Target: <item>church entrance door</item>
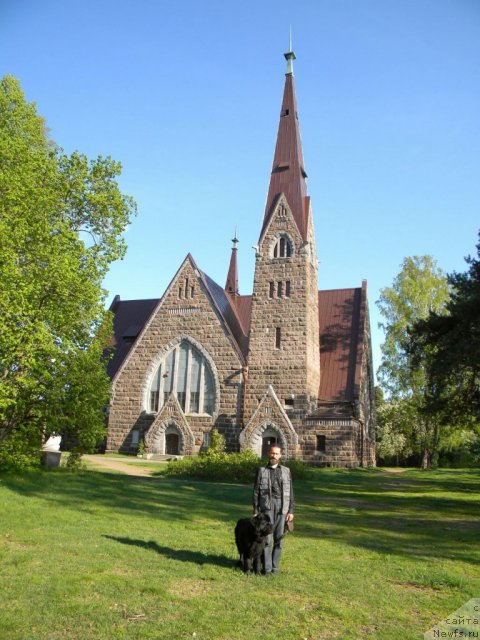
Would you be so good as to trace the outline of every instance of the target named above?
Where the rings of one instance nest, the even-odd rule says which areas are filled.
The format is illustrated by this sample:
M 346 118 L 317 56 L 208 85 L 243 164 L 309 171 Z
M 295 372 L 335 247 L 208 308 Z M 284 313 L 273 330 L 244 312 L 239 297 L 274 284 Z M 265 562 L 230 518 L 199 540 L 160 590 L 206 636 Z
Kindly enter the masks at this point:
M 180 436 L 176 433 L 167 433 L 165 439 L 165 450 L 166 454 L 171 455 L 179 455 Z
M 278 444 L 278 438 L 275 436 L 270 435 L 270 436 L 263 437 L 262 442 L 262 450 L 261 457 L 265 459 L 268 455 L 269 450 L 271 446 Z

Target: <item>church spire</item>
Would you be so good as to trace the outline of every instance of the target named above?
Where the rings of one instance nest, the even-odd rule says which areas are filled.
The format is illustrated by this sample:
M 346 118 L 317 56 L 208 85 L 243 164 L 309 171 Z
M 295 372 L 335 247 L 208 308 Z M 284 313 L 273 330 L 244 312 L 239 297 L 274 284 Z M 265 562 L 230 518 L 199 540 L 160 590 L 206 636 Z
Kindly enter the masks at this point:
M 236 229 L 235 232 L 234 237 L 232 240 L 233 245 L 232 250 L 225 288 L 225 291 L 234 295 L 239 295 L 238 275 L 237 264 L 237 245 L 239 241 L 236 236 Z
M 308 209 L 307 198 L 306 171 L 305 173 L 297 110 L 293 70 L 293 61 L 296 57 L 292 49 L 290 37 L 290 50 L 284 54 L 287 64 L 284 91 L 274 157 L 266 206 L 262 232 L 269 220 L 281 193 L 285 195 L 302 237 L 306 238 Z

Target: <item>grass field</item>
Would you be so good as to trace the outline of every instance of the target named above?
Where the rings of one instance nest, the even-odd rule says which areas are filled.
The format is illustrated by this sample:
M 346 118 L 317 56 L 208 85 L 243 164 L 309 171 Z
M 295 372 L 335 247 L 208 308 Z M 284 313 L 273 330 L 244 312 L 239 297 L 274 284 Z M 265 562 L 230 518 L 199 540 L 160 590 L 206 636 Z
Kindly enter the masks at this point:
M 285 541 L 281 575 L 273 579 L 244 575 L 235 569 L 233 530 L 236 519 L 250 514 L 250 486 L 131 476 L 90 470 L 75 474 L 61 472 L 38 472 L 17 476 L 0 476 L 0 638 L 7 640 L 193 639 L 198 640 L 302 640 L 374 638 L 412 640 L 468 600 L 480 596 L 480 533 L 479 512 L 480 472 L 476 470 L 406 471 L 395 473 L 378 470 L 324 470 L 316 470 L 311 479 L 295 482 L 297 508 L 295 532 Z

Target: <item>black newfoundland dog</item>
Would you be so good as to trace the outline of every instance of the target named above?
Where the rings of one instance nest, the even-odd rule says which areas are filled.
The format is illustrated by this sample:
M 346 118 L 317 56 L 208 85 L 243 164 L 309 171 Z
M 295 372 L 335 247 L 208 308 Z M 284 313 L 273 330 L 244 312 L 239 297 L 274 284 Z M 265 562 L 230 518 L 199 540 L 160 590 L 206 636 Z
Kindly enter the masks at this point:
M 239 565 L 245 573 L 250 574 L 253 568 L 257 575 L 261 573 L 262 569 L 262 557 L 266 544 L 266 537 L 273 533 L 273 528 L 270 518 L 267 514 L 260 513 L 254 518 L 238 520 L 235 530 L 235 541 L 240 556 Z

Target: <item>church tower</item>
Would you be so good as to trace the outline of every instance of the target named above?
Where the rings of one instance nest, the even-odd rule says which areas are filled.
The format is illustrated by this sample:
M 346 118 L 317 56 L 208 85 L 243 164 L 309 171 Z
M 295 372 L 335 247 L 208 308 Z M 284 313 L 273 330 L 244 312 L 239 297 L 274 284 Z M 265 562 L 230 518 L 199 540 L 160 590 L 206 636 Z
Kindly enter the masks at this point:
M 135 454 L 142 442 L 148 456 L 195 455 L 209 446 L 214 427 L 225 437 L 228 452 L 249 449 L 264 457 L 273 442 L 283 447 L 287 458 L 296 458 L 318 466 L 356 467 L 375 464 L 375 412 L 373 370 L 366 280 L 358 287 L 318 291 L 315 237 L 298 121 L 293 69 L 295 55 L 291 46 L 285 55 L 287 66 L 277 137 L 265 209 L 255 255 L 255 273 L 252 294 L 240 294 L 237 259 L 238 238 L 234 235 L 225 286 L 219 285 L 197 266 L 190 252 L 177 270 L 161 298 L 150 300 L 114 300 L 112 308 L 114 315 L 113 357 L 107 365 L 112 381 L 112 396 L 109 408 L 107 450 Z
M 320 379 L 319 322 L 317 264 L 313 219 L 307 187 L 296 102 L 293 67 L 294 53 L 291 48 L 285 55 L 287 62 L 284 91 L 274 157 L 263 223 L 256 251 L 256 260 L 251 312 L 250 332 L 245 397 L 245 416 L 246 426 L 267 393 L 274 397 L 279 409 L 290 423 L 289 417 L 302 417 L 316 408 Z

